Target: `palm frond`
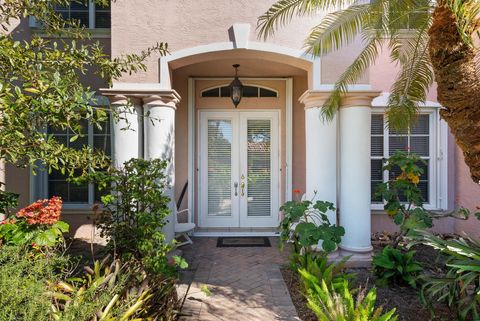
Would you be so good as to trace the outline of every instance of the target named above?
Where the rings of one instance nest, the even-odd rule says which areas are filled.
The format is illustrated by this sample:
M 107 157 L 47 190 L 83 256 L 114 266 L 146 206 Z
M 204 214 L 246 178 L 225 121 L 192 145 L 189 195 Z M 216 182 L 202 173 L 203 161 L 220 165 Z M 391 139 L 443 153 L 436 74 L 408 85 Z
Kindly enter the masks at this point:
M 465 43 L 473 47 L 473 40 L 472 35 L 477 28 L 480 27 L 480 2 L 477 0 L 445 0 L 440 2 L 449 8 L 454 15 L 457 22 L 457 28 L 460 35 Z
M 397 62 L 400 66 L 400 70 L 391 88 L 391 92 L 388 104 L 387 115 L 388 123 L 389 127 L 397 129 L 404 129 L 409 127 L 416 118 L 418 110 L 419 103 L 426 101 L 426 94 L 434 79 L 428 52 L 428 36 L 427 32 L 431 22 L 429 19 L 422 28 L 416 30 L 415 37 L 400 38 L 396 37 L 391 39 L 390 44 L 392 61 Z
M 379 54 L 379 49 L 381 48 L 382 40 L 380 37 L 372 37 L 360 53 L 346 70 L 342 74 L 335 84 L 334 88 L 329 98 L 324 105 L 321 111 L 322 117 L 327 120 L 331 120 L 340 106 L 341 96 L 348 91 L 348 85 L 356 83 L 364 74 L 368 68 L 370 66 L 374 63 Z
M 327 54 L 340 48 L 352 42 L 361 31 L 364 23 L 370 13 L 370 4 L 363 4 L 359 5 L 354 5 L 346 9 L 330 13 L 322 19 L 321 23 L 313 28 L 305 41 L 305 46 L 307 53 L 319 56 Z
M 275 3 L 262 15 L 258 18 L 257 25 L 257 30 L 259 30 L 259 37 L 265 39 L 273 35 L 276 29 L 287 24 L 295 16 L 307 16 L 323 11 L 330 10 L 333 8 L 348 6 L 354 3 L 354 0 L 280 0 Z

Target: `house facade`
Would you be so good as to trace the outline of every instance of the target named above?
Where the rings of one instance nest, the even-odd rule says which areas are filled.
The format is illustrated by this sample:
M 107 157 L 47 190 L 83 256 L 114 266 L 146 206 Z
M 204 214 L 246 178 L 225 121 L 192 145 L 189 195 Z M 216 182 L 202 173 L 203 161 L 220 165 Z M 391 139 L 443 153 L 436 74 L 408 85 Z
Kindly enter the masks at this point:
M 92 83 L 114 108 L 123 111 L 132 130 L 122 130 L 126 125 L 124 120 L 111 124 L 111 131 L 89 128 L 89 135 L 80 143 L 104 146 L 118 166 L 132 157 L 167 159 L 171 185 L 172 210 L 180 199 L 179 209 L 189 208 L 191 213 L 180 220 L 196 223 L 196 235 L 271 235 L 279 224 L 281 204 L 296 197 L 334 202 L 339 211 L 329 214 L 330 221 L 345 226 L 346 234 L 340 246 L 343 250 L 361 257 L 371 251 L 371 233 L 392 230 L 396 228 L 372 192 L 377 184 L 388 180 L 389 173 L 381 170 L 382 160 L 397 150 L 410 150 L 421 156 L 427 163 L 419 184 L 429 209 L 448 212 L 462 205 L 474 209 L 480 202 L 480 187 L 471 181 L 467 168 L 446 124 L 439 117 L 440 106 L 436 101 L 436 92 L 433 86 L 417 121 L 409 132 L 396 132 L 388 128 L 384 115 L 389 90 L 397 71 L 385 52 L 357 84 L 353 84 L 342 100 L 340 108 L 332 121 L 323 121 L 319 109 L 328 97 L 336 80 L 359 52 L 361 40 L 322 58 L 304 54 L 303 40 L 322 15 L 294 20 L 267 39 L 260 39 L 256 29 L 257 19 L 275 1 L 220 1 L 118 0 L 102 11 L 91 2 L 87 8 L 64 8 L 65 15 L 80 15 L 113 57 L 142 50 L 159 42 L 167 42 L 170 54 L 164 57 L 152 56 L 147 61 L 148 71 L 122 77 L 109 88 L 93 79 Z M 61 195 L 65 201 L 64 210 L 66 219 L 74 228 L 76 236 L 89 237 L 93 215 L 91 207 L 98 197 L 94 186 L 74 187 L 60 175 L 47 174 L 32 176 L 26 171 L 7 166 L 6 179 L 9 187 L 21 193 L 23 203 L 50 195 Z M 460 221 L 446 219 L 435 224 L 437 231 L 451 233 L 479 233 L 476 220 Z M 234 64 L 238 64 L 238 76 L 244 87 L 242 101 L 236 106 L 231 102 L 229 85 L 235 76 Z M 31 21 L 19 24 L 25 35 L 39 31 Z M 170 224 L 166 232 L 172 237 L 174 224 Z M 69 133 L 53 133 L 67 138 Z M 298 188 L 301 195 L 292 193 Z

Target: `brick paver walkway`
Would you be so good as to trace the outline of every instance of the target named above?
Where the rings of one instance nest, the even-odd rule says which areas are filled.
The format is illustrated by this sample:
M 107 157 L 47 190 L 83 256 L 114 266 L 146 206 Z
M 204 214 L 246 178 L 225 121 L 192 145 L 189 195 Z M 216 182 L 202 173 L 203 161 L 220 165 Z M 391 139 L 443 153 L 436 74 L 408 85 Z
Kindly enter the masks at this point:
M 278 266 L 285 263 L 285 254 L 280 253 L 277 246 L 277 238 L 270 238 L 272 247 L 232 247 L 216 248 L 216 238 L 195 238 L 193 245 L 182 247 L 185 257 L 189 263 L 189 268 L 183 275 L 181 284 L 179 288 L 179 294 L 183 295 L 188 288 L 185 303 L 182 311 L 183 317 L 179 320 L 186 321 L 215 321 L 219 320 L 228 321 L 267 321 L 280 320 L 284 321 L 299 320 Z

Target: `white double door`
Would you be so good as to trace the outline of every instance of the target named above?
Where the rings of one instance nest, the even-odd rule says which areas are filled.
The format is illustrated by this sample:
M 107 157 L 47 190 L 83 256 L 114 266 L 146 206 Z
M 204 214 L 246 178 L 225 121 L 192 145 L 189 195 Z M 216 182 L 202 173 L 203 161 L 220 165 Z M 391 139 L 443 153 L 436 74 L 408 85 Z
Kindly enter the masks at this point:
M 199 172 L 199 215 L 201 227 L 274 227 L 278 226 L 279 190 L 279 117 L 277 111 L 258 112 L 240 111 L 206 111 L 200 113 Z

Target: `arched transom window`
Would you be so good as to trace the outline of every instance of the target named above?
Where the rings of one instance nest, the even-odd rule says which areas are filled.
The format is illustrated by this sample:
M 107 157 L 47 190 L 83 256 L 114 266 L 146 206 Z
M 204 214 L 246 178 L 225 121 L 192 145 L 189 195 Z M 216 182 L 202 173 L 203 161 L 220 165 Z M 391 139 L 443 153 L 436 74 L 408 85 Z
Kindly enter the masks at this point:
M 278 98 L 278 91 L 269 88 L 257 86 L 249 85 L 244 85 L 243 90 L 243 97 L 263 98 L 267 97 L 272 98 Z M 201 91 L 201 97 L 214 97 L 218 98 L 223 97 L 230 97 L 230 89 L 229 85 L 223 85 L 217 87 L 205 89 L 206 90 Z

